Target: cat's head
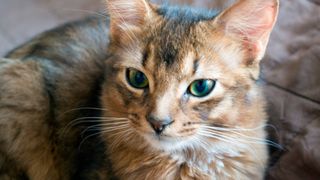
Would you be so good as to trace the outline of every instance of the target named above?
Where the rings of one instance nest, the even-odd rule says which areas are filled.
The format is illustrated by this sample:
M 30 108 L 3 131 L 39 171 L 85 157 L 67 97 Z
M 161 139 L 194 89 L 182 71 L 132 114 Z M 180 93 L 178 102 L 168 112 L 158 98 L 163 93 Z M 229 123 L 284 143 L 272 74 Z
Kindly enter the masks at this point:
M 188 146 L 208 138 L 212 138 L 218 141 L 222 136 L 211 134 L 216 130 L 230 128 L 250 128 L 258 126 L 264 123 L 263 103 L 255 83 L 259 73 L 259 62 L 263 57 L 270 34 L 275 22 L 278 11 L 278 0 L 241 0 L 226 10 L 220 13 L 202 9 L 192 9 L 188 7 L 167 7 L 154 5 L 145 0 L 108 0 L 107 5 L 110 18 L 110 35 L 111 43 L 109 49 L 111 57 L 107 62 L 107 71 L 105 85 L 102 98 L 103 105 L 107 112 L 106 123 L 106 133 L 120 130 L 127 133 L 129 142 L 130 132 L 139 134 L 154 147 L 161 149 L 173 150 Z

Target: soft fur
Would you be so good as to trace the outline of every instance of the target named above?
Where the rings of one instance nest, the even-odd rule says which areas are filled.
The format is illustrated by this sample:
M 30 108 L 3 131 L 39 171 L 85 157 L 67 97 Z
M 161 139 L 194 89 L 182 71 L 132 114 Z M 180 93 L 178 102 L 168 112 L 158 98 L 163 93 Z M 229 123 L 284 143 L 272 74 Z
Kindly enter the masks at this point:
M 220 13 L 195 9 L 159 6 L 151 4 L 143 0 L 108 0 L 107 5 L 111 23 L 103 17 L 89 19 L 62 27 L 43 34 L 10 53 L 7 57 L 13 60 L 3 60 L 1 65 L 0 118 L 1 138 L 0 175 L 5 178 L 54 179 L 86 178 L 93 179 L 109 179 L 113 177 L 122 179 L 263 179 L 267 158 L 264 126 L 266 119 L 263 96 L 255 82 L 259 74 L 259 63 L 265 51 L 269 36 L 277 17 L 278 0 L 242 0 Z M 197 79 L 211 79 L 216 81 L 216 86 L 212 93 L 203 98 L 192 97 L 186 93 L 188 86 Z M 127 68 L 133 68 L 145 73 L 149 82 L 149 87 L 144 90 L 135 89 L 128 84 L 125 74 Z M 152 114 L 158 119 L 169 118 L 174 122 L 157 136 L 145 118 Z M 99 133 L 102 142 L 96 137 Z

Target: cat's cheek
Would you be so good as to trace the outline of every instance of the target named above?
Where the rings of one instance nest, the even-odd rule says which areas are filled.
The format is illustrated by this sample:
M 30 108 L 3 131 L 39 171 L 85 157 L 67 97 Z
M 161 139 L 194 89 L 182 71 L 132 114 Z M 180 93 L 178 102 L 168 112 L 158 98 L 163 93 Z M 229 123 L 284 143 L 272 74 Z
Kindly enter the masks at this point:
M 123 96 L 117 91 L 113 89 L 105 89 L 103 92 L 101 99 L 102 105 L 103 108 L 107 110 L 106 112 L 108 112 L 108 116 L 121 117 L 126 117 L 126 113 L 127 111 L 125 101 L 123 98 Z
M 133 122 L 134 126 L 134 127 L 138 132 L 140 135 L 145 136 L 152 136 L 150 135 L 154 134 L 154 130 L 152 129 L 150 125 L 147 121 L 147 120 L 141 118 L 134 120 L 136 122 Z
M 178 137 L 180 138 L 181 136 L 179 132 L 180 128 L 181 130 L 182 128 L 178 126 L 180 125 L 175 124 L 173 125 L 169 126 L 171 127 L 166 128 L 164 132 L 163 131 L 163 135 L 164 135 L 171 138 L 178 138 Z
M 218 118 L 224 115 L 224 114 L 228 112 L 231 113 L 228 110 L 232 109 L 233 105 L 233 100 L 231 96 L 230 95 L 226 95 L 223 100 L 218 103 L 217 106 L 211 109 L 208 116 L 208 119 L 220 119 Z M 233 114 L 237 112 L 238 111 L 234 111 L 230 114 Z
M 187 139 L 195 135 L 200 126 L 200 125 L 203 120 L 203 119 L 200 114 L 199 116 L 199 111 L 195 111 L 191 110 L 193 109 L 191 105 L 188 105 L 185 109 L 176 111 L 174 116 L 175 122 L 168 130 L 170 130 L 173 132 L 169 132 L 180 138 L 187 138 Z M 197 106 L 197 104 L 194 104 L 194 106 Z

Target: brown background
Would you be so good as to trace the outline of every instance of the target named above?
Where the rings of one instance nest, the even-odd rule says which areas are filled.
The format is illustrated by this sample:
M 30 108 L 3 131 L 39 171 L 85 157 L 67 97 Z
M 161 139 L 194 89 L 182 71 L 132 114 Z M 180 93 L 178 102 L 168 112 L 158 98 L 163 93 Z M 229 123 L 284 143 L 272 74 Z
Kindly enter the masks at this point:
M 320 4 L 320 0 L 281 0 L 281 9 L 278 22 L 272 35 L 266 56 L 262 63 L 262 75 L 264 88 L 268 102 L 268 110 L 270 118 L 270 122 L 275 128 L 268 128 L 272 138 L 278 141 L 284 147 L 284 151 L 274 149 L 273 156 L 274 157 L 273 164 L 269 171 L 270 179 L 282 179 L 286 180 L 305 179 L 319 179 L 320 175 Z M 99 11 L 103 13 L 104 9 L 102 0 L 0 0 L 0 56 L 4 56 L 4 53 L 25 41 L 35 35 L 43 31 L 51 28 L 70 20 L 93 14 Z M 175 0 L 175 2 L 191 3 L 197 6 L 214 7 L 224 7 L 234 0 Z

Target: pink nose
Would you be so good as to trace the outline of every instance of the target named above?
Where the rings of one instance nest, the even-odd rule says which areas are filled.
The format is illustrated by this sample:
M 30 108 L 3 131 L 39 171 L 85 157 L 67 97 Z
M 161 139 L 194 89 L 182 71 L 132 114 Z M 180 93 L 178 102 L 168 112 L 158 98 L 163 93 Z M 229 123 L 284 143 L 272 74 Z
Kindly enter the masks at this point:
M 152 116 L 148 116 L 147 119 L 149 123 L 156 133 L 158 135 L 159 135 L 164 131 L 167 126 L 173 123 L 173 121 L 169 118 L 162 120 L 155 118 Z

